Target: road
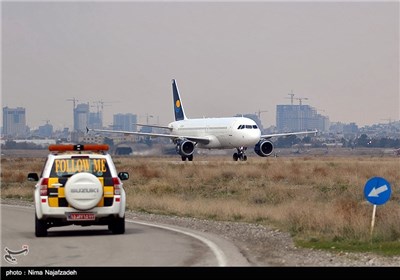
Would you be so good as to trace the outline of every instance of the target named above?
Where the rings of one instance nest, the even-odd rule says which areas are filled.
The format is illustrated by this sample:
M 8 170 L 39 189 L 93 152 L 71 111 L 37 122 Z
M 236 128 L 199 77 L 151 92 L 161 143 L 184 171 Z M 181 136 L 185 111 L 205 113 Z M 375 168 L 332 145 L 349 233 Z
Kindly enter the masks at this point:
M 34 234 L 34 208 L 28 207 L 16 206 L 1 204 L 2 246 L 2 266 L 109 266 L 237 266 L 248 266 L 249 264 L 236 247 L 226 240 L 215 235 L 167 225 L 160 225 L 133 219 L 126 219 L 126 233 L 122 235 L 113 235 L 107 230 L 107 226 L 93 226 L 87 227 L 73 226 L 50 228 L 48 237 L 37 238 Z M 14 252 L 25 250 L 19 254 L 12 255 L 15 261 L 10 264 L 10 257 L 6 258 L 6 248 Z

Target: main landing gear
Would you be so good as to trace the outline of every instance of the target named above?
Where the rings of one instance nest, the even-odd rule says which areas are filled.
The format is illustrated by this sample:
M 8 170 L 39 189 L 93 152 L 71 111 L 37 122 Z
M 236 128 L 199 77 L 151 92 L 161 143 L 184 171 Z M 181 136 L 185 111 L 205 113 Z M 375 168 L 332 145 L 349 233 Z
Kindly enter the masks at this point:
M 245 152 L 247 148 L 248 147 L 238 147 L 236 152 L 233 154 L 233 160 L 236 161 L 240 160 L 241 161 L 245 161 L 247 160 L 247 156 L 246 156 Z
M 182 156 L 184 155 L 181 156 L 182 160 L 182 161 L 186 161 L 187 158 L 189 162 L 190 161 L 193 161 L 193 154 L 188 156 Z

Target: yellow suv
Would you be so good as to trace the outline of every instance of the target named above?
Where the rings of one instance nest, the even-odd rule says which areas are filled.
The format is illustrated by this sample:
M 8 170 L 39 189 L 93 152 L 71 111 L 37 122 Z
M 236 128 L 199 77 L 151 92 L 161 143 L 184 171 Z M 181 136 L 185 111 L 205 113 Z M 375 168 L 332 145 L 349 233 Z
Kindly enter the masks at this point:
M 125 172 L 117 172 L 108 150 L 109 145 L 85 144 L 75 145 L 49 145 L 50 151 L 40 177 L 35 173 L 28 173 L 28 181 L 37 181 L 34 192 L 35 210 L 35 233 L 37 237 L 47 236 L 49 228 L 74 224 L 83 226 L 94 225 L 108 225 L 108 229 L 115 234 L 123 234 L 125 230 L 125 217 L 126 197 L 122 181 L 129 179 L 129 174 Z

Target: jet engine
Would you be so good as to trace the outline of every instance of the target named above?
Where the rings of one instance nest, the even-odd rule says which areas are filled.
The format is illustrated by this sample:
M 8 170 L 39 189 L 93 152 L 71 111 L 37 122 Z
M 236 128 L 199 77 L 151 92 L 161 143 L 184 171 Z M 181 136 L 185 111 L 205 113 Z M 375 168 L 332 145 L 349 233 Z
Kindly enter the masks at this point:
M 178 140 L 176 143 L 176 152 L 182 156 L 186 156 L 187 157 L 193 154 L 195 145 L 194 142 L 187 140 Z
M 270 156 L 274 148 L 272 142 L 271 142 L 267 140 L 261 140 L 255 145 L 254 149 L 255 153 L 259 155 L 260 156 L 265 157 Z

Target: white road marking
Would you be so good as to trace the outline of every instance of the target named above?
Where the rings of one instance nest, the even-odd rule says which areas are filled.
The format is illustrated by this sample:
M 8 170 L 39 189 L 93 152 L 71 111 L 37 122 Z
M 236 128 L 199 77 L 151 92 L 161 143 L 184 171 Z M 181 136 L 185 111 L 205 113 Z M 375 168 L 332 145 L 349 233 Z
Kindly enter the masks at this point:
M 160 225 L 144 222 L 130 220 L 126 220 L 126 222 L 134 223 L 149 226 L 160 228 L 168 230 L 173 231 L 190 236 L 199 240 L 208 246 L 216 257 L 218 264 L 218 266 L 227 266 L 227 262 L 226 257 L 222 250 L 213 242 L 199 235 L 189 232 L 171 227 L 162 225 Z

